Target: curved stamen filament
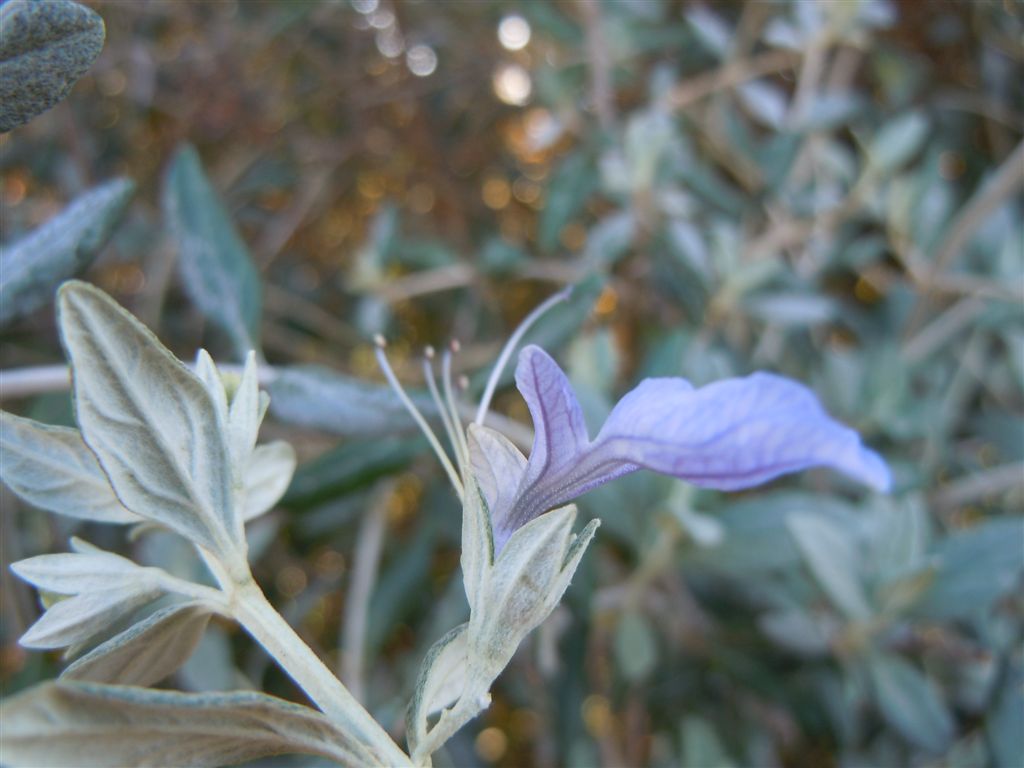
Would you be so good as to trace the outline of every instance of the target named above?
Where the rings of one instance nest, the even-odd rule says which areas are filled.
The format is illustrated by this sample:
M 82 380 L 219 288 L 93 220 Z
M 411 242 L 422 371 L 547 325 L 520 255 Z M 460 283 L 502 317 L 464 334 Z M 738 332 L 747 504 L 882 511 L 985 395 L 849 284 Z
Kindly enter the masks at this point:
M 468 466 L 469 456 L 468 443 L 465 436 L 453 391 L 451 369 L 452 353 L 460 350 L 459 342 L 453 340 L 442 356 L 442 384 L 450 415 L 458 441 L 456 452 L 460 465 Z
M 453 424 L 451 415 L 448 407 L 442 399 L 435 380 L 432 362 L 435 355 L 433 347 L 428 346 L 425 350 L 422 360 L 422 366 L 425 380 L 432 398 L 437 408 L 450 444 L 459 465 L 459 469 L 463 469 L 460 454 L 460 445 L 455 431 L 461 428 L 458 424 Z
M 483 424 L 485 418 L 501 375 L 511 356 L 524 335 L 535 322 L 555 305 L 570 298 L 573 286 L 569 286 L 550 297 L 534 309 L 520 324 L 506 343 L 489 377 L 476 414 L 475 423 L 479 425 Z
M 443 466 L 460 500 L 464 498 L 464 488 L 459 476 L 435 434 L 419 410 L 409 397 L 395 375 L 387 359 L 384 349 L 386 343 L 382 336 L 377 335 L 374 340 L 376 348 L 375 355 L 379 365 L 388 382 L 423 433 Z

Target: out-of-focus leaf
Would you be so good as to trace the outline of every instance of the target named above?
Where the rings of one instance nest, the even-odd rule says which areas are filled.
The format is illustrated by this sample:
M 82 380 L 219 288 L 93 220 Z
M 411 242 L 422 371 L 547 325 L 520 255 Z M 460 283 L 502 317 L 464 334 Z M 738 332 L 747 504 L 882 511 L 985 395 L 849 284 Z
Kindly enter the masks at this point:
M 64 98 L 78 79 L 88 70 L 103 48 L 106 31 L 102 18 L 92 10 L 69 0 L 47 0 L 43 2 L 28 0 L 8 0 L 0 9 L 0 132 L 7 132 L 49 109 Z
M 185 602 L 161 609 L 100 645 L 63 670 L 62 678 L 122 685 L 150 686 L 160 681 L 178 669 L 194 651 L 212 615 L 209 608 L 201 602 Z
M 16 242 L 0 248 L 0 326 L 29 313 L 49 302 L 60 283 L 83 272 L 98 254 L 114 230 L 135 190 L 134 182 L 119 178 L 92 189 L 78 198 L 60 213 L 38 228 Z M 11 5 L 27 3 L 10 0 L 0 11 L 0 15 Z M 32 3 L 43 7 L 47 3 Z
M 546 252 L 555 250 L 563 229 L 582 208 L 596 188 L 597 176 L 592 160 L 586 152 L 578 151 L 568 156 L 556 170 L 547 189 L 547 201 L 542 213 L 539 225 L 538 240 L 541 249 Z
M 427 447 L 425 441 L 419 439 L 391 438 L 369 442 L 365 441 L 345 443 L 300 466 L 295 474 L 282 503 L 291 508 L 306 508 L 366 486 L 383 476 L 396 472 L 407 465 L 412 458 Z
M 793 126 L 795 130 L 808 132 L 833 130 L 848 123 L 864 112 L 864 100 L 858 94 L 849 92 L 823 93 L 810 102 L 803 112 L 798 116 Z
M 291 753 L 312 754 L 330 758 L 346 766 L 376 766 L 381 764 L 343 728 L 338 727 L 314 710 L 259 693 L 192 694 L 74 681 L 45 683 L 2 702 L 0 712 L 4 725 L 4 760 L 12 765 L 37 765 L 94 767 L 135 766 L 216 766 L 238 763 L 264 756 Z
M 658 648 L 653 629 L 650 622 L 641 614 L 634 612 L 627 612 L 621 618 L 616 628 L 613 645 L 618 668 L 626 680 L 633 682 L 644 680 L 653 670 L 658 660 Z
M 296 455 L 292 446 L 283 441 L 276 441 L 258 446 L 253 451 L 245 479 L 245 505 L 242 518 L 247 522 L 263 514 L 272 508 L 285 493 L 293 477 L 296 466 Z
M 830 653 L 832 636 L 841 629 L 834 617 L 814 615 L 799 608 L 780 609 L 763 614 L 758 621 L 761 631 L 782 647 L 806 657 L 820 657 Z
M 778 129 L 782 126 L 788 110 L 788 106 L 784 92 L 780 89 L 768 83 L 755 80 L 745 83 L 737 88 L 737 94 L 752 116 L 760 122 L 771 128 Z
M 805 513 L 798 513 L 789 516 L 786 521 L 789 530 L 814 576 L 836 606 L 852 620 L 865 620 L 872 614 L 860 580 L 860 562 L 855 543 L 850 541 L 845 531 L 821 516 Z
M 260 278 L 246 247 L 203 169 L 198 153 L 190 144 L 179 148 L 168 169 L 163 186 L 163 203 L 166 222 L 178 248 L 178 263 L 186 290 L 200 311 L 228 335 L 239 358 L 259 347 L 259 325 L 261 317 L 262 289 Z
M 868 160 L 872 169 L 877 173 L 884 174 L 894 172 L 921 149 L 930 131 L 930 124 L 925 115 L 919 112 L 910 112 L 896 118 L 884 125 L 871 142 L 868 153 Z
M 728 53 L 733 41 L 733 31 L 722 17 L 702 5 L 696 5 L 688 8 L 685 14 L 686 21 L 696 34 L 699 41 L 711 52 L 720 58 L 724 58 Z
M 0 449 L 3 453 L 3 460 L 0 464 L 0 476 L 5 484 L 21 498 L 39 508 L 76 518 L 111 523 L 138 523 L 144 519 L 125 508 L 116 496 L 92 451 L 87 447 L 76 429 L 46 425 L 0 411 Z
M 682 749 L 682 765 L 686 768 L 730 768 L 736 764 L 725 750 L 717 733 L 712 725 L 705 719 L 694 716 L 684 719 L 681 727 Z
M 1019 586 L 1024 569 L 1024 520 L 1013 516 L 984 521 L 974 527 L 955 533 L 938 544 L 934 552 L 937 569 L 934 582 L 917 608 L 925 615 L 944 618 L 967 618 L 986 614 L 995 600 Z
M 935 686 L 922 673 L 898 656 L 879 652 L 868 656 L 868 668 L 877 704 L 885 720 L 909 742 L 933 754 L 940 754 L 952 741 L 955 725 L 952 717 Z
M 167 527 L 232 562 L 244 548 L 241 518 L 233 507 L 231 469 L 224 435 L 211 397 L 202 382 L 176 358 L 143 325 L 100 290 L 80 282 L 68 282 L 59 291 L 58 318 L 67 355 L 72 364 L 76 414 L 84 438 L 97 457 L 117 495 L 130 510 Z
M 988 715 L 985 728 L 991 748 L 993 763 L 996 768 L 1015 768 L 1024 752 L 1024 681 L 1017 670 L 1007 678 L 1002 691 Z
M 281 367 L 277 376 L 268 388 L 271 399 L 271 409 L 276 419 L 349 437 L 369 437 L 415 430 L 415 423 L 392 389 L 384 385 L 373 384 L 318 366 Z M 436 411 L 432 401 L 424 397 L 413 397 L 415 402 L 429 419 Z
M 803 293 L 779 292 L 781 293 L 762 294 L 746 299 L 744 304 L 751 315 L 770 323 L 785 327 L 800 327 L 813 326 L 833 320 L 838 312 L 838 308 L 833 300 L 825 296 Z

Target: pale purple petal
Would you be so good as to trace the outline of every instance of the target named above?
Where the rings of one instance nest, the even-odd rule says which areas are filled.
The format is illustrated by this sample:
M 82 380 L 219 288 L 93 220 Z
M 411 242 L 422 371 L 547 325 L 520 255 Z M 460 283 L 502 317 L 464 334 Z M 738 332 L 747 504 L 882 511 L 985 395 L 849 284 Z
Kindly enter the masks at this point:
M 752 487 L 780 475 L 816 466 L 830 466 L 878 490 L 887 490 L 891 480 L 883 459 L 862 445 L 857 433 L 829 418 L 812 392 L 796 382 L 767 373 L 721 381 L 696 390 L 683 379 L 646 379 L 618 403 L 595 440 L 590 442 L 579 405 L 566 376 L 542 349 L 529 345 L 521 353 L 515 381 L 528 404 L 535 426 L 534 446 L 517 492 L 492 509 L 496 540 L 550 509 L 563 504 L 597 486 L 642 467 L 684 479 L 699 486 L 728 490 Z
M 529 461 L 523 481 L 524 485 L 530 485 L 543 475 L 554 475 L 562 473 L 576 461 L 578 454 L 589 445 L 589 436 L 579 403 L 566 376 L 550 356 L 540 348 L 530 345 L 521 351 L 515 375 L 516 383 L 528 406 L 534 423 L 535 434 Z
M 878 490 L 889 489 L 889 471 L 879 456 L 863 446 L 856 432 L 829 418 L 812 392 L 798 383 L 772 374 L 758 373 L 744 378 L 724 380 L 696 390 L 677 379 L 651 379 L 643 382 L 617 404 L 589 450 L 607 460 L 634 464 L 705 487 L 734 490 L 758 485 L 780 475 L 816 466 L 830 466 Z

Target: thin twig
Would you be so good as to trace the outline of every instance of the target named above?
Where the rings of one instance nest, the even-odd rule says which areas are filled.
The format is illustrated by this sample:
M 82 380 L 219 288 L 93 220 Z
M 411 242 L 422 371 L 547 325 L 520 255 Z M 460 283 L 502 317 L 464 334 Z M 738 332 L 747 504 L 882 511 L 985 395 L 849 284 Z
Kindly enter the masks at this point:
M 355 544 L 353 568 L 346 596 L 344 618 L 341 630 L 341 647 L 339 662 L 342 680 L 356 699 L 365 705 L 365 678 L 364 673 L 365 649 L 370 601 L 376 580 L 383 546 L 389 501 L 393 494 L 395 485 L 394 480 L 382 483 L 361 522 Z
M 932 498 L 934 504 L 939 510 L 946 511 L 963 506 L 987 497 L 994 497 L 1002 493 L 1016 489 L 1024 491 L 1024 462 L 1014 462 L 979 471 L 957 479 L 934 494 Z
M 577 0 L 583 19 L 590 83 L 591 97 L 600 127 L 606 133 L 610 133 L 614 127 L 615 119 L 614 97 L 612 86 L 612 63 L 608 55 L 608 48 L 604 34 L 601 5 L 597 0 Z
M 734 61 L 720 68 L 702 74 L 681 83 L 676 87 L 668 98 L 667 105 L 670 109 L 681 110 L 721 89 L 732 87 L 763 76 L 791 69 L 801 60 L 799 54 L 791 51 L 772 51 L 751 58 Z

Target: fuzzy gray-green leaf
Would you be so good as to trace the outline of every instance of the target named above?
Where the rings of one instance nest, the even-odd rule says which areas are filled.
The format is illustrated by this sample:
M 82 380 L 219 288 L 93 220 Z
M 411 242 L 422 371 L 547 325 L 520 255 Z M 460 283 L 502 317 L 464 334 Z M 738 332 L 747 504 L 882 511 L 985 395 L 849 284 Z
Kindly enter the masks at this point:
M 73 386 L 77 418 L 84 440 L 95 453 L 119 498 L 130 511 L 166 526 L 198 544 L 220 554 L 244 551 L 240 524 L 233 505 L 231 475 L 228 452 L 211 397 L 202 382 L 159 343 L 153 334 L 103 292 L 86 284 L 72 281 L 60 288 L 58 304 L 62 339 L 73 369 Z
M 73 681 L 44 683 L 5 700 L 0 707 L 0 719 L 4 724 L 3 758 L 10 766 L 74 766 L 93 768 L 131 765 L 140 768 L 176 765 L 203 766 L 231 765 L 264 756 L 297 753 L 318 755 L 351 767 L 379 765 L 366 750 L 316 711 L 257 692 L 245 692 L 193 694 Z
M 76 81 L 86 72 L 102 50 L 105 34 L 102 18 L 92 10 L 68 0 L 49 0 L 42 2 L 27 0 L 10 0 L 0 7 L 0 132 L 9 131 L 52 107 L 66 96 Z
M 228 335 L 239 358 L 258 348 L 262 298 L 260 277 L 245 245 L 232 223 L 221 201 L 204 172 L 198 153 L 190 144 L 178 150 L 168 169 L 164 183 L 163 202 L 166 221 L 178 248 L 178 264 L 186 290 L 198 309 Z
M 47 222 L 19 240 L 0 249 L 0 326 L 29 313 L 49 302 L 62 281 L 79 274 L 88 267 L 112 234 L 134 192 L 135 186 L 131 180 L 119 178 L 89 190 Z
M 149 686 L 158 682 L 174 672 L 188 660 L 200 640 L 212 614 L 209 607 L 201 602 L 185 602 L 161 609 L 100 645 L 65 669 L 61 678 L 125 685 Z
M 143 519 L 125 508 L 115 494 L 94 455 L 84 442 L 78 429 L 47 425 L 0 411 L 0 449 L 3 453 L 3 460 L 0 464 L 0 479 L 22 499 L 39 508 L 76 518 L 109 523 L 138 523 Z

